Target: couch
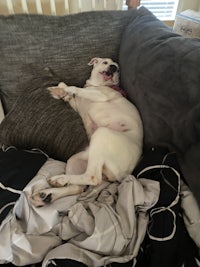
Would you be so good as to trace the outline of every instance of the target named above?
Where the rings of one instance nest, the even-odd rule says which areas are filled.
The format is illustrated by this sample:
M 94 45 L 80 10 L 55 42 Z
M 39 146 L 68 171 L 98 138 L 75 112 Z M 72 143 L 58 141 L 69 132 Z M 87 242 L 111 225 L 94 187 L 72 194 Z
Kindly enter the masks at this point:
M 1 101 L 5 117 L 0 125 L 0 141 L 2 148 L 0 152 L 1 194 L 0 263 L 19 265 L 38 264 L 43 262 L 43 266 L 104 266 L 168 266 L 198 266 L 199 260 L 198 248 L 200 247 L 200 167 L 199 163 L 200 155 L 200 39 L 187 39 L 173 32 L 145 8 L 141 7 L 135 10 L 123 11 L 98 11 L 59 17 L 36 15 L 26 15 L 0 16 L 0 87 Z M 28 197 L 35 183 L 45 179 L 50 175 L 64 172 L 65 163 L 70 156 L 84 148 L 89 143 L 79 115 L 65 103 L 51 98 L 46 88 L 61 81 L 69 85 L 83 86 L 91 70 L 87 65 L 90 59 L 96 57 L 109 57 L 119 62 L 121 86 L 127 93 L 127 98 L 136 105 L 141 115 L 144 129 L 144 144 L 143 157 L 131 176 L 126 178 L 122 184 L 105 184 L 95 190 L 99 193 L 94 196 L 90 187 L 88 195 L 69 197 L 41 209 L 32 207 Z M 87 224 L 95 218 L 95 223 L 102 222 L 95 227 L 96 231 L 101 228 L 101 243 L 97 242 Z M 111 236 L 105 231 L 113 224 Z M 137 201 L 134 194 L 141 192 Z M 146 173 L 146 167 L 152 171 Z M 97 204 L 97 195 L 101 208 Z

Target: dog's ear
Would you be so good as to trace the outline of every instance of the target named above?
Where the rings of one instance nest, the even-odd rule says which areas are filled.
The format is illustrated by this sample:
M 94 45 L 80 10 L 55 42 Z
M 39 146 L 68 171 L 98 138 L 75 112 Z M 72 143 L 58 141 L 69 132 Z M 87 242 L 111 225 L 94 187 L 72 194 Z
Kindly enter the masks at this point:
M 90 66 L 95 65 L 99 62 L 100 58 L 94 57 L 96 58 L 92 58 L 88 64 Z

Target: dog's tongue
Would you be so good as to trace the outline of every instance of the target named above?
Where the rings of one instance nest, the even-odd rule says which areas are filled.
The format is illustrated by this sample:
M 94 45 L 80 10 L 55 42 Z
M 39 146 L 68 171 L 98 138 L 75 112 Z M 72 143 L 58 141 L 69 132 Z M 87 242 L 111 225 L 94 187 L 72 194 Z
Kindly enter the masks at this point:
M 102 72 L 103 77 L 105 81 L 107 81 L 111 79 L 112 79 L 112 74 L 109 72 L 103 71 L 105 72 Z

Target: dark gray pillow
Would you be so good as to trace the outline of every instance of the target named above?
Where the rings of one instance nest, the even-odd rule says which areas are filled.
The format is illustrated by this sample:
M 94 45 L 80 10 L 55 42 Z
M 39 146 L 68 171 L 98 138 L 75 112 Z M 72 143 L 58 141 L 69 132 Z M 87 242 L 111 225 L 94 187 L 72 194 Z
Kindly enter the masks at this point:
M 187 39 L 174 33 L 170 29 L 157 19 L 145 8 L 138 9 L 138 15 L 127 27 L 122 38 L 120 50 L 120 57 L 121 77 L 122 87 L 126 89 L 129 97 L 137 106 L 141 114 L 144 126 L 144 142 L 146 146 L 166 146 L 172 150 L 178 152 L 181 165 L 184 175 L 200 204 L 200 169 L 198 164 L 200 157 L 200 57 L 200 39 Z
M 0 16 L 0 85 L 7 110 L 11 108 L 22 89 L 18 86 L 20 82 L 28 82 L 34 77 L 33 72 L 40 76 L 40 70 L 46 67 L 50 67 L 59 77 L 69 85 L 83 86 L 89 75 L 90 69 L 86 66 L 92 57 L 109 57 L 118 62 L 119 47 L 122 34 L 131 17 L 135 15 L 136 11 L 100 11 L 98 12 L 88 12 L 73 15 L 61 16 L 21 15 L 7 16 L 9 17 Z
M 23 92 L 18 98 L 15 104 L 6 116 L 0 125 L 0 143 L 7 145 L 12 145 L 18 148 L 27 149 L 35 148 L 40 149 L 55 159 L 66 161 L 73 154 L 85 148 L 88 142 L 85 130 L 80 117 L 69 105 L 63 101 L 52 98 L 47 89 L 48 86 L 56 85 L 60 80 L 57 78 L 48 76 L 33 79 L 29 83 L 22 86 Z

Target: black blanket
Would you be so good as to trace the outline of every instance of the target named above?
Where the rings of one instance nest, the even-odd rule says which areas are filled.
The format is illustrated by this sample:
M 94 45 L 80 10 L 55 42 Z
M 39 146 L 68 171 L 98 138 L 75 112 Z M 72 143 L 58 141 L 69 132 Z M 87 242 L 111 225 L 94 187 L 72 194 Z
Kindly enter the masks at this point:
M 15 190 L 22 190 L 35 175 L 47 159 L 47 156 L 39 151 L 35 150 L 19 150 L 13 147 L 8 147 L 10 148 L 0 150 L 0 181 L 1 185 L 0 192 L 0 224 L 8 213 L 19 196 L 20 195 L 16 193 L 8 190 L 2 189 L 2 187 L 9 187 Z
M 176 215 L 176 231 L 174 237 L 169 240 L 162 242 L 151 240 L 147 234 L 137 259 L 137 267 L 148 266 L 171 266 L 170 264 L 174 263 L 174 267 L 180 267 L 183 263 L 188 267 L 197 266 L 195 262 L 195 258 L 198 258 L 198 249 L 186 231 L 182 217 L 180 216 L 181 212 L 180 201 L 173 208 Z M 17 190 L 22 190 L 29 181 L 33 178 L 40 168 L 45 162 L 47 158 L 43 153 L 36 151 L 29 151 L 19 150 L 12 147 L 6 150 L 0 150 L 0 182 L 5 186 Z M 146 178 L 158 180 L 160 182 L 161 190 L 159 201 L 154 208 L 166 206 L 173 201 L 177 193 L 177 181 L 173 175 L 173 173 L 167 172 L 164 180 L 160 175 L 160 170 L 158 169 L 145 175 Z M 168 150 L 164 148 L 153 148 L 155 149 L 146 151 L 134 172 L 135 177 L 140 171 L 146 167 L 154 165 L 161 165 L 163 162 L 163 158 L 166 158 L 166 164 L 176 169 L 180 173 L 179 165 L 176 159 L 176 154 L 170 154 L 167 158 Z M 166 212 L 166 214 L 154 218 L 155 227 L 150 226 L 151 230 L 155 236 L 160 235 L 168 235 L 172 232 L 170 227 L 172 221 L 171 214 Z M 18 199 L 19 195 L 6 190 L 0 189 L 0 206 L 3 211 L 0 215 L 1 222 L 12 207 L 10 204 L 7 209 L 2 209 L 8 204 L 14 202 Z M 78 267 L 84 266 L 82 263 L 76 262 L 66 259 L 59 260 L 55 259 L 54 264 L 59 267 L 66 266 L 74 266 Z M 114 263 L 110 265 L 114 267 L 121 266 L 132 266 L 133 262 L 121 264 Z M 52 263 L 49 263 L 48 267 L 52 267 Z M 9 263 L 8 267 L 13 265 Z M 171 183 L 173 187 L 169 186 Z M 37 264 L 38 267 L 41 265 Z

